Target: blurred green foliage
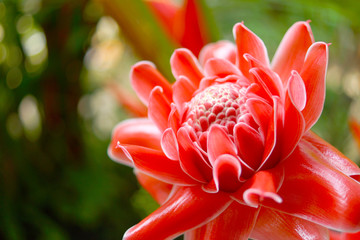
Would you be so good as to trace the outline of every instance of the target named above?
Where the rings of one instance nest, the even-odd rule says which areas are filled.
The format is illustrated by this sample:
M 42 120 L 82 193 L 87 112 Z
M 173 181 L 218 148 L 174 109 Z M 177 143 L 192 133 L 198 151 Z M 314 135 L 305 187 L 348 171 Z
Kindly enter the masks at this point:
M 90 49 L 94 48 L 94 38 L 104 15 L 98 2 L 81 0 L 0 0 L 0 193 L 0 238 L 12 240 L 33 239 L 119 239 L 126 230 L 158 206 L 144 190 L 139 188 L 131 169 L 112 162 L 107 156 L 107 146 L 110 140 L 110 130 L 119 121 L 129 116 L 104 89 L 104 78 L 127 82 L 130 65 L 141 58 L 136 57 L 124 40 L 120 29 L 115 42 L 121 59 L 105 63 L 102 71 L 91 71 Z M 311 24 L 316 40 L 331 42 L 327 97 L 323 114 L 314 130 L 337 147 L 358 160 L 358 151 L 353 151 L 347 123 L 351 106 L 355 115 L 359 100 L 359 90 L 360 38 L 360 2 L 353 0 L 335 1 L 298 0 L 292 1 L 268 0 L 207 0 L 218 27 L 224 38 L 231 40 L 232 26 L 237 22 L 244 20 L 246 25 L 263 39 L 272 57 L 284 33 L 295 21 L 311 19 Z M 106 106 L 110 106 L 109 95 L 114 107 L 109 115 L 105 114 Z M 117 71 L 109 73 L 107 64 L 112 64 Z M 94 56 L 98 61 L 99 55 Z

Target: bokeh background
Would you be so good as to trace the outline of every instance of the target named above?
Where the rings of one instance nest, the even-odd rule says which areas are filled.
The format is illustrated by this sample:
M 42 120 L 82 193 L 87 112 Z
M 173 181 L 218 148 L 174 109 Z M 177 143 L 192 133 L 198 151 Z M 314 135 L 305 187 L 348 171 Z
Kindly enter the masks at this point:
M 140 60 L 146 59 L 154 61 L 164 73 L 169 76 L 169 57 L 174 48 L 179 47 L 169 40 L 141 0 L 88 0 L 0 0 L 0 239 L 12 240 L 33 239 L 120 239 L 125 231 L 158 206 L 138 184 L 130 168 L 117 164 L 108 158 L 107 151 L 112 129 L 118 122 L 132 116 L 125 101 L 134 97 L 128 78 L 131 65 Z M 271 59 L 285 31 L 296 21 L 310 19 L 316 41 L 330 42 L 330 60 L 327 79 L 327 96 L 322 117 L 313 130 L 355 161 L 359 162 L 359 150 L 350 132 L 348 122 L 350 117 L 360 120 L 360 2 L 356 0 L 296 0 L 292 1 L 268 0 L 201 0 L 213 34 L 212 39 L 232 39 L 232 25 L 241 21 L 265 41 Z M 140 41 L 135 41 L 129 37 L 148 32 L 153 33 Z M 160 48 L 152 46 L 153 41 L 163 41 Z M 151 54 L 146 54 L 146 48 L 156 50 Z M 177 0 L 177 4 L 181 5 L 183 1 Z

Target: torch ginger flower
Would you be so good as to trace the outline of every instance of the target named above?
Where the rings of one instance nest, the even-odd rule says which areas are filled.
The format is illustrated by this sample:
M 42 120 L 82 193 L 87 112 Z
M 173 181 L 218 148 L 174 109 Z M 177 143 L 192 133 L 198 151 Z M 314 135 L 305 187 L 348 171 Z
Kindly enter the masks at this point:
M 345 232 L 355 232 L 360 230 L 360 169 L 336 149 L 310 130 L 321 114 L 325 97 L 325 80 L 328 58 L 328 44 L 321 42 L 315 42 L 308 22 L 297 22 L 286 33 L 270 65 L 266 49 L 262 41 L 241 22 L 234 26 L 235 45 L 225 40 L 208 45 L 202 49 L 198 60 L 188 49 L 179 49 L 174 52 L 170 62 L 176 81 L 171 86 L 150 62 L 140 62 L 133 67 L 131 73 L 132 84 L 139 97 L 148 107 L 148 118 L 130 119 L 119 124 L 115 129 L 108 153 L 113 160 L 134 168 L 140 182 L 161 205 L 157 210 L 125 233 L 124 239 L 171 239 L 185 233 L 185 239 L 329 239 L 329 229 Z

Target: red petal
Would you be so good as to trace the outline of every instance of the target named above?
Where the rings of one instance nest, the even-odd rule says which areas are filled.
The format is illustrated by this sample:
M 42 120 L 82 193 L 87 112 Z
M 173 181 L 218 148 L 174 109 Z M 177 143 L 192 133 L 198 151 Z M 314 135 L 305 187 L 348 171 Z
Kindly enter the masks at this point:
M 257 59 L 261 62 L 266 66 L 269 66 L 269 62 L 268 57 L 267 50 L 263 42 L 257 35 L 252 32 L 242 23 L 239 23 L 234 26 L 233 30 L 237 48 L 238 66 L 241 71 L 245 76 L 249 78 L 250 63 L 244 58 L 244 54 L 248 53 Z
M 251 168 L 257 169 L 261 162 L 264 149 L 264 144 L 262 139 L 258 132 L 248 125 L 244 123 L 239 123 L 235 126 L 234 130 L 235 142 L 238 149 L 239 154 L 240 158 L 244 160 Z
M 179 76 L 177 80 L 173 85 L 173 100 L 176 105 L 177 108 L 182 114 L 183 110 L 183 104 L 186 102 L 190 101 L 192 97 L 194 92 L 196 91 L 196 87 L 194 85 L 187 77 L 183 76 Z
M 360 168 L 352 161 L 345 156 L 339 151 L 334 147 L 311 131 L 310 131 L 302 138 L 306 141 L 310 143 L 314 146 L 322 153 L 324 157 L 323 160 L 328 162 L 329 164 L 345 174 L 359 181 L 360 183 Z
M 122 151 L 125 156 L 132 160 L 134 164 L 136 169 L 142 171 L 151 176 L 167 183 L 174 184 L 188 185 L 192 185 L 196 183 L 196 182 L 183 172 L 178 162 L 169 159 L 160 151 L 138 146 L 128 145 L 119 145 L 116 151 Z
M 163 182 L 144 173 L 139 171 L 135 171 L 136 176 L 138 180 L 142 187 L 147 190 L 156 201 L 160 204 L 164 203 L 167 199 L 170 193 L 173 186 L 174 185 Z
M 280 79 L 278 75 L 270 70 L 262 67 L 255 67 L 257 68 L 252 68 L 251 67 L 250 72 L 254 77 L 255 83 L 257 83 L 264 88 L 264 90 L 268 93 L 270 97 L 275 96 L 279 96 L 281 99 L 283 95 L 283 87 Z
M 132 162 L 127 159 L 128 158 L 123 158 L 123 155 L 116 155 L 117 151 L 116 150 L 118 143 L 124 144 L 137 145 L 155 149 L 161 149 L 160 145 L 160 141 L 161 133 L 157 128 L 149 119 L 141 118 L 130 119 L 122 122 L 115 127 L 113 131 L 111 143 L 108 148 L 108 153 L 109 157 L 115 161 L 120 162 L 126 165 L 132 166 Z
M 215 160 L 221 155 L 225 154 L 229 154 L 235 156 L 237 156 L 237 150 L 235 144 L 234 144 L 226 133 L 220 126 L 216 125 L 212 125 L 212 127 L 210 128 L 208 136 L 207 149 L 208 154 L 210 163 L 214 164 Z
M 306 130 L 310 129 L 315 123 L 319 118 L 322 111 L 325 98 L 325 79 L 328 60 L 328 44 L 321 42 L 315 42 L 309 49 L 306 56 L 304 65 L 301 71 L 301 76 L 305 84 L 307 97 L 306 96 L 307 101 L 306 105 L 302 112 L 303 115 L 306 122 Z
M 216 82 L 217 79 L 218 81 L 218 77 L 214 76 L 212 77 L 204 77 L 201 81 L 199 85 L 198 92 L 199 90 L 199 92 L 212 85 Z
M 231 201 L 227 194 L 223 194 L 219 193 L 215 194 L 210 194 L 205 192 L 199 187 L 179 187 L 172 195 L 170 199 L 154 212 L 138 224 L 128 230 L 123 237 L 124 240 L 139 239 L 143 240 L 164 239 L 172 239 L 188 230 L 196 227 L 205 224 L 215 218 L 225 210 L 230 205 Z
M 149 98 L 148 115 L 148 116 L 154 123 L 159 129 L 160 131 L 164 131 L 168 126 L 168 121 L 169 115 L 171 111 L 170 103 L 165 96 L 161 88 L 157 86 L 152 90 Z
M 179 129 L 177 134 L 179 146 L 179 151 L 180 163 L 183 170 L 193 178 L 200 182 L 206 183 L 208 181 L 212 178 L 212 174 L 210 166 L 206 161 L 191 139 L 187 130 L 183 127 Z
M 186 233 L 184 239 L 187 240 L 225 240 L 229 239 L 243 240 L 247 240 L 255 224 L 256 219 L 258 214 L 258 209 L 253 208 L 240 204 L 233 202 L 225 211 L 216 218 L 202 227 L 190 231 Z
M 111 146 L 116 146 L 118 141 L 122 144 L 130 144 L 142 146 L 156 149 L 160 149 L 160 143 L 161 133 L 153 122 L 146 118 L 133 118 L 121 122 L 114 127 L 112 135 L 112 141 Z
M 264 147 L 264 152 L 262 160 L 262 163 L 259 168 L 263 170 L 270 168 L 276 164 L 280 160 L 280 156 L 281 152 L 280 151 L 282 146 L 279 138 L 279 134 L 281 131 L 283 120 L 283 114 L 282 109 L 279 105 L 279 100 L 277 97 L 273 97 L 273 108 L 269 124 L 267 129 Z
M 260 67 L 264 68 L 268 68 L 270 66 L 265 66 L 262 62 L 254 57 L 250 54 L 249 53 L 245 53 L 243 56 L 246 61 L 249 62 L 250 66 L 250 69 L 256 67 L 260 68 Z
M 210 41 L 210 29 L 208 29 L 209 25 L 205 21 L 202 4 L 195 0 L 185 0 L 182 9 L 178 13 L 176 21 L 174 24 L 174 32 L 181 36 L 180 41 L 180 45 L 191 50 L 197 56 L 204 45 Z
M 160 86 L 163 90 L 164 94 L 168 100 L 172 100 L 172 89 L 170 84 L 155 67 L 155 65 L 148 61 L 140 61 L 132 67 L 130 75 L 131 82 L 134 89 L 141 100 L 147 105 L 150 94 L 152 90 L 155 86 Z
M 292 70 L 300 71 L 304 63 L 305 55 L 308 49 L 314 41 L 313 35 L 310 27 L 309 22 L 297 22 L 287 31 L 280 44 L 273 58 L 272 63 L 272 69 L 277 72 L 284 83 L 286 87 L 286 83 L 290 76 Z
M 288 83 L 289 83 L 288 90 L 286 95 L 285 104 L 285 114 L 284 127 L 283 132 L 286 133 L 282 135 L 283 139 L 282 154 L 282 160 L 289 156 L 296 146 L 302 137 L 304 133 L 305 127 L 305 122 L 299 108 L 305 105 L 305 100 L 301 99 L 306 97 L 302 83 L 301 77 L 294 71 L 293 74 Z
M 248 180 L 236 193 L 232 194 L 232 197 L 238 202 L 247 204 L 249 206 L 257 208 L 265 199 L 269 199 L 275 202 L 280 203 L 282 202 L 282 199 L 277 193 L 280 184 L 279 181 L 279 177 L 273 175 L 267 171 L 259 171 Z
M 220 156 L 226 154 L 230 155 L 234 157 L 238 160 L 241 165 L 241 179 L 247 178 L 254 173 L 254 169 L 252 168 L 244 161 L 237 156 L 237 149 L 234 142 L 232 141 L 223 129 L 223 128 L 218 125 L 212 125 L 209 131 L 208 138 L 207 147 L 207 151 L 209 158 L 210 163 L 215 167 L 215 163 Z
M 285 214 L 271 209 L 266 208 L 262 208 L 258 216 L 254 229 L 249 237 L 256 239 L 308 239 L 325 240 L 329 238 L 329 234 L 328 229 L 321 226 L 308 221 Z
M 330 240 L 359 240 L 360 238 L 360 232 L 354 233 L 344 233 L 332 231 L 330 231 Z
M 211 43 L 206 45 L 201 51 L 199 55 L 199 60 L 201 65 L 204 66 L 207 61 L 212 58 L 216 58 L 223 59 L 227 60 L 234 64 L 236 63 L 236 46 L 231 42 L 224 40 L 223 41 L 219 41 L 215 43 Z
M 306 104 L 306 92 L 305 85 L 300 75 L 295 71 L 291 71 L 291 76 L 288 83 L 288 88 L 287 92 L 291 100 L 298 110 L 301 111 L 303 110 Z
M 227 60 L 223 59 L 216 58 L 212 58 L 207 61 L 204 67 L 205 75 L 209 77 L 213 76 L 217 76 L 221 78 L 223 78 L 229 75 L 242 75 L 240 71 L 237 67 Z
M 213 168 L 213 173 L 214 181 L 216 188 L 217 191 L 233 192 L 237 190 L 240 186 L 241 184 L 239 180 L 240 180 L 241 172 L 242 169 L 240 163 L 237 158 L 229 154 L 223 154 L 218 157 L 215 161 Z
M 116 162 L 132 167 L 134 167 L 134 164 L 132 160 L 127 151 L 124 151 L 120 144 L 120 142 L 117 142 L 117 144 L 113 146 L 111 147 L 113 148 L 108 148 L 108 154 L 111 159 Z
M 168 118 L 168 126 L 173 129 L 174 132 L 178 132 L 177 131 L 180 127 L 180 116 L 178 111 L 174 103 L 171 103 L 171 111 Z
M 249 99 L 245 102 L 251 114 L 254 118 L 255 122 L 260 126 L 260 132 L 264 134 L 265 133 L 267 132 L 269 121 L 271 118 L 272 107 L 267 103 L 259 98 L 260 99 Z M 264 137 L 266 136 L 261 136 Z
M 183 49 L 179 49 L 175 50 L 170 60 L 171 67 L 173 74 L 177 80 L 180 76 L 184 76 L 186 77 L 197 87 L 204 76 L 202 72 L 201 68 L 197 60 L 193 54 L 187 49 L 181 48 Z
M 161 146 L 164 153 L 169 159 L 174 160 L 179 160 L 179 149 L 175 133 L 174 133 L 173 129 L 169 128 L 165 130 L 161 138 Z
M 293 215 L 326 227 L 342 231 L 353 232 L 360 230 L 360 184 L 354 180 L 331 166 L 322 154 L 314 147 L 310 144 L 305 142 L 300 142 L 298 146 L 289 158 L 282 162 L 275 168 L 271 170 L 273 174 L 284 175 L 284 179 L 278 194 L 284 199 L 280 205 L 273 202 L 264 201 L 263 205 Z
M 342 239 L 343 233 L 335 231 L 330 230 L 329 232 L 330 234 L 330 240 L 344 240 Z M 355 240 L 357 240 L 356 238 Z

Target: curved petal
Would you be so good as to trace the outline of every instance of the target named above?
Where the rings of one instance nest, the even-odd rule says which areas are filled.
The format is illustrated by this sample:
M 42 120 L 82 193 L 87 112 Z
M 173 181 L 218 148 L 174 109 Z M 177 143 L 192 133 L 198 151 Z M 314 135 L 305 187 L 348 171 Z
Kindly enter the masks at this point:
M 328 44 L 321 42 L 315 42 L 309 49 L 306 55 L 305 62 L 300 74 L 304 82 L 306 89 L 306 95 L 307 102 L 305 107 L 302 111 L 306 124 L 305 132 L 312 127 L 318 119 L 322 111 L 325 98 L 325 81 L 328 59 Z
M 329 238 L 329 234 L 328 229 L 314 223 L 270 209 L 266 208 L 261 208 L 260 212 L 257 219 L 255 226 L 250 236 L 251 238 L 258 239 L 299 239 L 326 240 Z
M 268 66 L 266 66 L 259 60 L 254 57 L 250 54 L 249 53 L 245 53 L 243 56 L 245 60 L 249 62 L 250 65 L 250 69 L 255 67 L 259 68 L 263 67 L 261 68 L 268 68 Z
M 137 179 L 143 188 L 150 193 L 150 194 L 159 204 L 163 204 L 167 199 L 174 185 L 163 182 L 144 173 L 140 171 L 135 170 L 135 172 Z
M 215 161 L 213 168 L 213 173 L 214 181 L 216 188 L 217 191 L 233 192 L 237 190 L 240 186 L 241 184 L 240 181 L 239 182 L 242 170 L 240 163 L 237 158 L 229 154 L 223 154 L 218 157 Z
M 282 159 L 287 158 L 295 148 L 298 143 L 302 137 L 304 133 L 305 127 L 305 122 L 300 110 L 305 104 L 306 99 L 305 91 L 301 77 L 296 73 L 298 72 L 293 71 L 292 76 L 289 81 L 288 92 L 287 90 L 285 101 L 284 125 L 283 132 L 286 134 L 283 134 Z
M 182 48 L 180 49 L 176 49 L 171 57 L 170 61 L 172 72 L 176 79 L 177 79 L 181 76 L 185 76 L 186 77 L 197 87 L 204 76 L 203 74 L 200 66 L 197 59 L 195 57 L 188 49 Z
M 305 136 L 304 134 L 303 140 L 304 140 L 310 143 L 320 151 L 324 157 L 323 160 L 328 162 L 329 164 L 345 174 L 355 179 L 360 182 L 360 168 L 352 161 L 345 156 L 338 150 L 333 146 L 321 138 L 311 131 L 309 131 Z
M 206 76 L 209 77 L 213 76 L 217 76 L 221 78 L 225 77 L 229 75 L 242 75 L 240 71 L 237 67 L 227 60 L 223 59 L 216 58 L 212 58 L 207 61 L 204 67 L 204 71 Z
M 207 150 L 209 158 L 210 163 L 214 165 L 215 160 L 221 155 L 225 154 L 229 154 L 233 156 L 237 156 L 237 150 L 235 144 L 234 144 L 226 133 L 220 126 L 216 125 L 212 125 L 209 131 L 208 138 L 207 146 Z
M 282 181 L 282 176 L 274 175 L 270 172 L 266 171 L 259 171 L 254 175 L 236 192 L 231 195 L 233 199 L 240 203 L 244 203 L 249 206 L 256 208 L 258 208 L 261 203 L 266 199 L 271 200 L 277 203 L 282 203 L 282 198 L 276 193 L 281 185 Z
M 151 93 L 149 98 L 148 115 L 148 116 L 154 123 L 159 129 L 160 131 L 164 131 L 168 126 L 168 120 L 171 109 L 170 103 L 165 96 L 161 87 L 157 86 L 151 91 Z
M 220 156 L 225 154 L 230 155 L 237 159 L 241 166 L 241 180 L 246 179 L 254 173 L 254 169 L 250 166 L 244 161 L 237 156 L 237 149 L 234 142 L 230 138 L 226 133 L 221 126 L 217 125 L 212 125 L 209 131 L 208 138 L 207 147 L 207 151 L 210 163 L 215 167 L 216 162 Z
M 278 164 L 278 166 L 270 171 L 275 175 L 285 174 L 284 179 L 278 193 L 283 198 L 283 202 L 280 204 L 264 200 L 263 205 L 283 212 L 321 225 L 336 230 L 348 232 L 355 232 L 360 230 L 360 183 L 351 178 L 329 165 L 324 156 L 314 147 L 310 144 L 305 142 L 300 142 L 298 146 L 289 158 Z
M 165 130 L 161 138 L 161 146 L 164 153 L 169 159 L 174 160 L 179 160 L 179 148 L 175 133 L 174 133 L 173 129 L 169 128 Z
M 210 194 L 205 192 L 199 187 L 180 187 L 175 190 L 169 200 L 164 203 L 163 205 L 150 215 L 139 223 L 128 230 L 123 237 L 124 240 L 139 239 L 143 240 L 164 239 L 172 239 L 190 229 L 203 225 L 217 217 L 219 215 L 230 205 L 231 201 L 227 194 L 218 193 L 216 194 Z
M 255 83 L 251 83 L 246 90 L 246 95 L 248 100 L 252 99 L 264 101 L 263 102 L 270 106 L 271 109 L 270 103 L 274 102 L 273 101 L 271 97 L 267 91 L 263 88 L 261 84 Z M 256 81 L 258 80 L 254 80 L 254 82 Z
M 229 61 L 234 64 L 236 64 L 236 47 L 233 43 L 229 41 L 223 40 L 224 41 L 220 41 L 213 43 L 207 44 L 201 51 L 199 55 L 199 61 L 202 66 L 205 66 L 205 64 L 209 59 L 214 58 L 224 59 Z
M 132 167 L 134 167 L 134 164 L 132 160 L 127 151 L 123 151 L 122 146 L 121 148 L 120 142 L 117 142 L 116 145 L 112 146 L 108 148 L 108 155 L 113 161 Z
M 169 113 L 168 122 L 168 126 L 173 129 L 174 132 L 177 132 L 180 127 L 180 116 L 178 111 L 175 105 L 175 103 L 171 103 L 170 108 L 171 106 L 171 112 Z
M 171 85 L 162 75 L 155 67 L 154 63 L 147 61 L 140 61 L 132 67 L 130 74 L 131 83 L 134 89 L 139 97 L 143 103 L 148 104 L 148 100 L 151 92 L 155 86 L 160 86 L 163 90 L 164 94 L 169 101 L 172 99 L 172 90 Z
M 219 77 L 214 76 L 212 77 L 204 77 L 200 82 L 199 87 L 197 91 L 199 92 L 210 86 L 214 84 L 218 78 Z
M 255 121 L 258 125 L 260 127 L 260 131 L 263 135 L 263 139 L 265 137 L 264 133 L 266 133 L 268 129 L 269 122 L 271 118 L 272 107 L 267 103 L 263 100 L 259 98 L 260 99 L 249 99 L 246 101 L 246 105 L 247 105 L 249 110 Z
M 252 68 L 248 71 L 254 76 L 254 81 L 264 88 L 264 90 L 268 93 L 270 97 L 275 96 L 279 96 L 282 100 L 283 98 L 283 89 L 281 81 L 278 75 L 270 70 L 262 67 L 254 67 L 256 68 Z
M 244 58 L 244 54 L 248 53 L 257 59 L 261 62 L 266 66 L 269 66 L 269 61 L 268 57 L 267 50 L 262 40 L 255 34 L 246 27 L 243 22 L 235 25 L 233 29 L 234 37 L 236 42 L 237 48 L 237 54 L 238 60 L 237 58 L 238 63 L 237 64 L 243 75 L 249 78 L 250 63 Z
M 283 120 L 283 114 L 282 109 L 279 105 L 280 103 L 278 97 L 273 97 L 273 107 L 270 119 L 265 137 L 264 152 L 261 165 L 260 164 L 259 170 L 262 170 L 270 168 L 276 164 L 280 159 L 281 142 L 280 140 L 279 133 L 281 133 Z
M 179 152 L 180 164 L 183 170 L 193 178 L 200 182 L 206 183 L 208 181 L 212 178 L 212 174 L 210 166 L 204 158 L 201 153 L 195 145 L 191 139 L 187 130 L 183 127 L 179 129 L 177 134 L 179 146 Z
M 193 83 L 186 77 L 184 76 L 179 76 L 177 80 L 173 85 L 173 100 L 179 112 L 183 112 L 183 104 L 186 102 L 190 101 L 192 97 L 194 92 L 197 90 Z
M 152 121 L 146 118 L 133 118 L 131 119 L 125 120 L 116 125 L 113 130 L 112 135 L 112 139 L 111 146 L 116 146 L 118 141 L 122 144 L 129 144 L 142 146 L 156 149 L 160 149 L 160 143 L 161 133 L 156 126 Z
M 263 138 L 259 131 L 259 126 L 255 121 L 251 113 L 245 113 L 239 118 L 238 123 L 242 123 L 247 125 L 249 127 L 255 129 L 253 130 L 257 129 L 256 130 L 259 134 L 261 139 L 263 140 Z M 235 132 L 235 128 L 234 131 L 232 132 Z
M 208 223 L 204 226 L 190 231 L 186 233 L 184 239 L 187 240 L 222 240 L 230 239 L 243 240 L 247 240 L 255 224 L 260 207 L 259 209 L 251 208 L 239 203 L 233 202 L 227 209 L 216 218 Z
M 195 181 L 182 171 L 181 167 L 177 161 L 173 161 L 169 159 L 160 151 L 138 146 L 128 145 L 119 145 L 116 150 L 131 160 L 134 164 L 135 168 L 155 178 L 170 184 L 189 185 L 193 185 L 197 183 Z
M 283 82 L 285 86 L 291 74 L 292 70 L 300 71 L 304 63 L 305 56 L 308 49 L 314 42 L 314 38 L 308 21 L 305 22 L 301 21 L 302 22 L 297 22 L 291 27 L 289 29 L 284 36 L 274 56 L 271 64 L 274 71 L 278 73 Z
M 148 119 L 144 118 L 135 118 L 133 119 L 125 120 L 117 125 L 114 129 L 112 135 L 112 140 L 108 148 L 108 156 L 113 160 L 129 166 L 133 166 L 132 162 L 125 158 L 121 155 L 117 155 L 116 149 L 119 143 L 124 144 L 128 144 L 137 145 L 141 146 L 161 150 L 160 143 L 161 134 L 157 127 Z
M 255 169 L 257 169 L 261 163 L 262 157 L 264 150 L 264 144 L 262 139 L 258 132 L 248 125 L 241 122 L 234 126 L 234 131 L 235 141 L 239 154 L 240 158 L 244 160 L 250 166 Z
M 291 73 L 287 88 L 287 92 L 291 99 L 294 105 L 300 111 L 301 111 L 305 108 L 306 102 L 306 90 L 305 85 L 301 77 L 298 73 L 298 72 L 294 70 Z

